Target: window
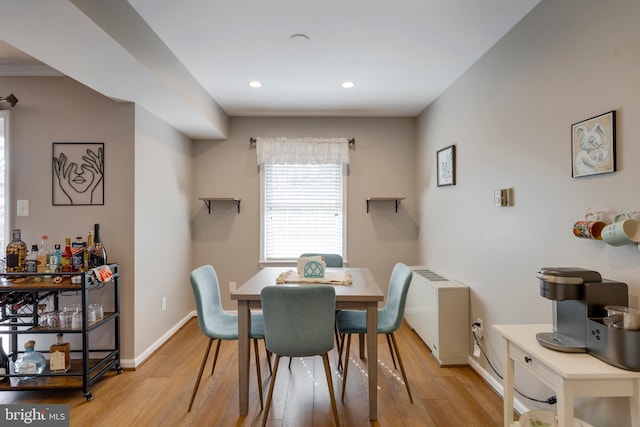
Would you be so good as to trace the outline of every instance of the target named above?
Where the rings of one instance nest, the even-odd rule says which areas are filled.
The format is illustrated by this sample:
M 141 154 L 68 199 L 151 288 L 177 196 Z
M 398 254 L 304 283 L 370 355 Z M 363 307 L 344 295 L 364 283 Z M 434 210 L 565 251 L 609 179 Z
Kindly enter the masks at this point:
M 261 236 L 260 263 L 292 262 L 305 252 L 336 253 L 346 258 L 346 179 L 348 159 L 348 141 L 344 139 L 277 138 L 273 139 L 258 138 L 257 152 L 261 179 Z
M 290 260 L 298 258 L 301 253 L 308 252 L 334 253 L 344 255 L 345 182 L 344 178 L 346 166 L 339 164 L 302 165 L 298 164 L 263 164 L 261 170 L 263 187 L 262 196 L 262 262 Z
M 10 111 L 0 111 L 0 248 L 4 249 L 11 239 L 10 228 L 10 187 L 10 173 L 9 162 L 10 156 L 9 145 L 9 123 Z

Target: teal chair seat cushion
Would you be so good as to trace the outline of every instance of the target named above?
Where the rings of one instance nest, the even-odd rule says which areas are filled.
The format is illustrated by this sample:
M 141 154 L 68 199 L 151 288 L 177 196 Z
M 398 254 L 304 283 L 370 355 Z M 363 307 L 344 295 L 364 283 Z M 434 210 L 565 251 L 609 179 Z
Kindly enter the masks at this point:
M 336 314 L 336 319 L 340 333 L 345 334 L 351 334 L 355 333 L 360 334 L 364 334 L 367 332 L 366 327 L 366 311 L 354 310 L 341 310 Z M 393 333 L 397 328 L 395 325 L 394 318 L 391 318 L 381 311 L 383 310 L 378 310 L 378 326 L 377 333 L 382 334 Z
M 214 337 L 217 339 L 228 340 L 238 340 L 238 316 L 224 312 L 216 317 L 214 322 L 207 322 L 203 330 L 207 336 Z M 260 339 L 264 338 L 264 322 L 262 313 L 251 313 L 251 330 L 250 337 L 253 338 Z

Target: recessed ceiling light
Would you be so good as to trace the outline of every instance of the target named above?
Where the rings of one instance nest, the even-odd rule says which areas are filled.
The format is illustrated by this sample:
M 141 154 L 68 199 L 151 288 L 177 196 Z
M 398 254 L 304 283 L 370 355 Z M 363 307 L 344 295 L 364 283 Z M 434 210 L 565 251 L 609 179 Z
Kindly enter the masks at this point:
M 290 40 L 294 41 L 295 42 L 304 43 L 310 40 L 308 35 L 301 33 L 297 33 L 290 36 Z
M 347 89 L 352 88 L 354 87 L 354 83 L 350 81 L 346 81 L 342 83 L 342 87 Z
M 249 84 L 250 87 L 257 88 L 259 88 L 263 85 L 258 81 L 250 81 Z

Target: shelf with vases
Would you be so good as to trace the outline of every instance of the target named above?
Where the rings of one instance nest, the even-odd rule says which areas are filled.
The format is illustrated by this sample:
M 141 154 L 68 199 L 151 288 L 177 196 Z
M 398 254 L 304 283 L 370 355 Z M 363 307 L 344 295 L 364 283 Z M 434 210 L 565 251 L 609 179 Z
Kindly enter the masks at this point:
M 396 214 L 398 212 L 398 208 L 402 200 L 405 200 L 405 197 L 367 197 L 366 199 L 367 213 L 369 213 L 370 203 L 370 202 L 375 201 L 394 201 L 395 203 L 395 210 Z
M 238 213 L 240 213 L 240 205 L 241 199 L 236 197 L 202 197 L 198 200 L 202 200 L 207 208 L 210 215 L 212 202 L 234 202 L 237 208 Z

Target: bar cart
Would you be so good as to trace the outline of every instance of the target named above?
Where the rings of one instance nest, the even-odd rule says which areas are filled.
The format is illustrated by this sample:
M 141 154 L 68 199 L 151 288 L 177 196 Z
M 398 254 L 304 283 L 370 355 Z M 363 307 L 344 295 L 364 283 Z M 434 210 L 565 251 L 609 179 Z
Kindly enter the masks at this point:
M 0 391 L 75 389 L 82 389 L 83 396 L 90 402 L 94 397 L 89 388 L 108 371 L 115 370 L 118 374 L 122 372 L 120 361 L 120 318 L 119 295 L 120 268 L 118 262 L 108 266 L 113 274 L 108 281 L 101 282 L 93 271 L 49 274 L 43 273 L 0 273 L 0 335 L 9 336 L 9 356 L 11 360 L 11 373 L 0 377 Z M 43 372 L 28 380 L 22 380 L 23 375 L 13 372 L 13 363 L 23 351 L 18 346 L 18 337 L 22 335 L 61 334 L 79 337 L 71 347 L 71 367 L 65 372 L 50 372 L 48 363 Z M 79 299 L 78 323 L 72 328 L 67 325 L 52 325 L 46 321 L 46 314 L 42 312 L 43 301 L 53 302 L 53 310 L 59 311 L 59 300 L 63 294 L 66 298 Z M 112 292 L 112 311 L 104 311 L 101 319 L 89 316 L 90 292 L 103 288 Z M 113 334 L 108 345 L 93 349 L 90 342 L 91 332 L 100 328 L 109 328 L 99 333 Z M 37 351 L 43 354 L 48 354 L 48 348 L 37 347 Z

